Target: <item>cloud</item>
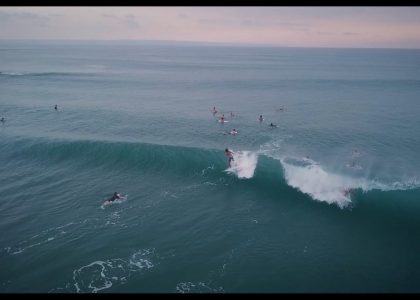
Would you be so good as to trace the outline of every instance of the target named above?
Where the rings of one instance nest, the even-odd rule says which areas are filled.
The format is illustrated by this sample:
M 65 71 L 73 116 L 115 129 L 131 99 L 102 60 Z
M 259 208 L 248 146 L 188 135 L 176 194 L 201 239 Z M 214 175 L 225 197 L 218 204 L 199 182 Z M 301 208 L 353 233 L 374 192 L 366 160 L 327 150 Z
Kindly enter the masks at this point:
M 45 22 L 49 20 L 49 17 L 33 13 L 23 12 L 8 12 L 0 11 L 0 21 L 36 21 Z
M 360 33 L 349 32 L 345 32 L 342 34 L 348 36 L 353 35 L 360 35 Z
M 226 20 L 221 18 L 201 18 L 197 21 L 199 21 L 199 23 L 206 24 L 221 24 L 226 23 Z
M 114 14 L 101 14 L 102 17 L 107 19 L 114 20 L 118 23 L 116 24 L 121 24 L 127 27 L 132 28 L 139 28 L 140 26 L 136 19 L 137 18 L 135 15 L 131 14 L 126 14 L 122 17 L 123 16 L 118 16 Z
M 265 25 L 263 23 L 259 21 L 249 20 L 244 20 L 241 22 L 241 26 L 250 27 L 260 27 Z
M 327 32 L 317 31 L 319 32 L 315 32 L 319 35 L 333 35 L 335 34 L 331 32 Z
M 286 28 L 290 30 L 308 30 L 309 24 L 303 23 L 284 22 L 276 22 L 275 25 Z
M 140 24 L 136 21 L 136 17 L 134 15 L 130 14 L 126 14 L 123 20 L 122 19 L 122 23 L 131 28 L 139 28 L 140 26 Z
M 117 19 L 118 17 L 116 15 L 112 14 L 101 14 L 102 17 L 107 18 L 112 18 Z
M 24 12 L 10 12 L 0 11 L 0 23 L 5 23 L 1 26 L 16 26 L 39 27 L 47 27 L 49 22 L 51 21 L 51 16 L 38 14 L 34 13 Z

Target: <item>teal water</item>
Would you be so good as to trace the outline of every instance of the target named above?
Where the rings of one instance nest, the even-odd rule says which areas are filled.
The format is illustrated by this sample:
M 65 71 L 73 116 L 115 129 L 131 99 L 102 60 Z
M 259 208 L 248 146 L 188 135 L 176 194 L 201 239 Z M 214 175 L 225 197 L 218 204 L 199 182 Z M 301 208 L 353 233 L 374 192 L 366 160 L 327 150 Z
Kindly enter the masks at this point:
M 0 41 L 0 116 L 6 119 L 0 126 L 0 230 L 0 292 L 27 292 L 80 293 L 103 292 L 223 293 L 246 292 L 420 292 L 420 286 L 420 100 L 420 50 L 265 48 L 134 43 Z M 116 191 L 128 195 L 126 200 L 106 206 L 101 204 Z M 228 169 L 223 150 L 228 147 L 236 151 L 234 168 Z M 223 112 L 228 123 L 216 122 Z M 225 134 L 234 128 L 239 132 L 236 136 Z M 219 113 L 211 113 L 214 105 Z M 279 127 L 270 128 L 271 121 Z

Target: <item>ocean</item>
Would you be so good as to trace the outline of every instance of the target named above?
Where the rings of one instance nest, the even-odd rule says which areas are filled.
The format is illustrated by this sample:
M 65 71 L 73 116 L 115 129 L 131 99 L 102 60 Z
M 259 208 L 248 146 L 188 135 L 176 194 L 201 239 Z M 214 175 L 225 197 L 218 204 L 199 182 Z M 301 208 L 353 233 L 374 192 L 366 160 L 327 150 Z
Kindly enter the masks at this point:
M 20 41 L 2 40 L 0 44 L 0 116 L 5 118 L 0 125 L 0 230 L 0 293 L 289 293 L 420 292 L 420 50 L 400 49 L 352 49 L 257 47 L 146 42 Z M 115 191 L 127 197 L 108 205 L 102 205 Z M 234 150 L 234 164 L 229 169 L 225 148 Z M 218 122 L 224 114 L 225 123 Z

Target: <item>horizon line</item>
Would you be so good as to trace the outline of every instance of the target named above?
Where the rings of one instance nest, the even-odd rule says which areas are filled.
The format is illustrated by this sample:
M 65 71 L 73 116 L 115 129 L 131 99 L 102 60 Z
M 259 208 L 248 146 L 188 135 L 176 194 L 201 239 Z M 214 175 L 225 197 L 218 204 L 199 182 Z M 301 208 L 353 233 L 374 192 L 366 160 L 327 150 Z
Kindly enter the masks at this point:
M 230 42 L 199 41 L 181 40 L 161 40 L 139 39 L 60 39 L 28 38 L 0 38 L 0 42 L 3 41 L 22 41 L 55 42 L 53 41 L 62 42 L 123 42 L 140 43 L 142 42 L 149 43 L 190 44 L 217 46 L 225 46 L 248 47 L 254 47 L 287 48 L 306 48 L 311 49 L 315 48 L 332 49 L 377 49 L 420 50 L 420 48 L 391 47 L 351 47 L 329 46 L 291 46 L 278 44 L 256 43 Z

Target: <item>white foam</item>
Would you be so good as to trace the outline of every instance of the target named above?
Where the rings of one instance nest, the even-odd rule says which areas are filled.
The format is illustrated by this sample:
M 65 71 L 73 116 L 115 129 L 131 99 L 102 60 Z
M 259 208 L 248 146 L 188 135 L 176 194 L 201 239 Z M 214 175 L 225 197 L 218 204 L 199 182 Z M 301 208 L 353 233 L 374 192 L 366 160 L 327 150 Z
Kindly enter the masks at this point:
M 285 178 L 288 184 L 306 194 L 310 195 L 313 199 L 330 203 L 336 203 L 341 209 L 351 203 L 351 194 L 344 191 L 360 189 L 365 192 L 373 190 L 389 191 L 396 190 L 406 190 L 420 188 L 420 180 L 416 178 L 411 178 L 402 182 L 398 181 L 387 183 L 376 180 L 371 180 L 364 178 L 356 178 L 340 174 L 328 172 L 320 165 L 314 161 L 310 160 L 300 161 L 300 163 L 295 163 L 296 160 L 285 158 L 280 159 L 283 166 L 285 174 Z
M 306 159 L 305 164 L 297 165 L 290 164 L 284 159 L 281 160 L 285 173 L 285 178 L 288 184 L 304 193 L 309 195 L 316 200 L 326 202 L 330 204 L 335 203 L 342 209 L 351 203 L 350 195 L 345 193 L 346 190 L 358 188 L 363 186 L 363 182 L 357 179 L 337 174 L 326 172 L 319 164 L 309 163 Z
M 256 153 L 249 151 L 239 151 L 234 153 L 233 158 L 234 156 L 234 160 L 232 162 L 232 166 L 225 171 L 228 172 L 235 174 L 239 178 L 252 178 L 254 174 L 255 169 L 257 165 L 258 157 L 257 153 Z
M 101 261 L 95 261 L 88 265 L 82 267 L 78 269 L 73 271 L 73 279 L 75 282 L 74 286 L 75 286 L 77 292 L 79 293 L 83 287 L 79 286 L 79 283 L 82 283 L 86 280 L 80 280 L 80 282 L 76 279 L 86 273 L 86 271 L 82 271 L 85 269 L 88 270 L 93 268 L 93 270 L 88 272 L 91 276 L 90 281 L 87 287 L 92 290 L 93 294 L 101 290 L 109 288 L 112 286 L 112 282 L 105 276 L 106 266 L 112 268 L 112 262 L 108 261 L 109 262 Z M 96 266 L 98 266 L 101 268 L 100 273 L 98 278 L 97 272 L 95 270 Z M 93 284 L 100 285 L 95 287 Z
M 82 293 L 89 292 L 96 293 L 101 290 L 108 289 L 114 285 L 112 284 L 125 284 L 133 272 L 137 272 L 154 267 L 154 265 L 150 257 L 154 255 L 154 249 L 144 249 L 138 251 L 131 255 L 128 261 L 120 258 L 111 259 L 104 261 L 98 260 L 77 269 L 73 271 L 73 285 L 76 289 L 77 293 L 84 292 Z
M 207 283 L 203 282 L 194 283 L 192 282 L 181 282 L 176 285 L 176 288 L 177 292 L 182 293 L 200 293 L 217 292 L 219 293 L 224 291 L 223 287 L 210 287 Z
M 384 191 L 403 190 L 417 189 L 420 188 L 420 181 L 419 179 L 414 177 L 415 178 L 411 178 L 404 180 L 406 181 L 396 181 L 388 183 L 384 183 L 374 180 L 370 182 L 369 186 L 364 190 L 369 190 L 376 189 Z
M 280 161 L 284 170 L 284 174 L 287 184 L 310 196 L 315 200 L 336 204 L 342 209 L 351 203 L 351 193 L 345 192 L 356 189 L 366 192 L 373 190 L 387 191 L 398 190 L 407 190 L 420 188 L 420 178 L 407 178 L 397 181 L 386 181 L 379 179 L 374 179 L 368 178 L 370 174 L 366 171 L 365 177 L 355 177 L 354 174 L 348 175 L 335 173 L 322 166 L 314 160 L 308 157 L 294 157 L 289 155 L 285 155 L 282 146 L 281 140 L 270 142 L 262 145 L 258 153 Z M 359 171 L 367 169 L 355 164 L 352 168 Z M 360 152 L 356 152 L 353 156 L 361 156 Z
M 138 268 L 138 269 L 142 269 L 144 268 L 148 269 L 154 267 L 154 266 L 151 260 L 147 258 L 142 258 L 145 257 L 146 257 L 152 254 L 153 253 L 153 249 L 151 250 L 145 249 L 137 252 L 132 255 L 129 260 L 129 264 Z

